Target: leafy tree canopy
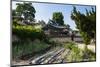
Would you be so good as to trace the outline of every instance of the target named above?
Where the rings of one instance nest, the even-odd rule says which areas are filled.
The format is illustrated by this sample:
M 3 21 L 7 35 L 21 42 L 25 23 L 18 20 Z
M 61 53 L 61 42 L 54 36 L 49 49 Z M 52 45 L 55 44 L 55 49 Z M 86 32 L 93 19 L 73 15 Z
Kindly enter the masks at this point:
M 17 5 L 16 3 L 17 7 L 15 11 L 16 11 L 16 15 L 21 16 L 19 17 L 23 17 L 24 20 L 30 20 L 30 21 L 34 20 L 36 11 L 35 10 L 35 9 L 32 5 L 32 3 L 17 3 Z
M 56 23 L 60 25 L 64 25 L 64 19 L 63 21 L 64 16 L 63 16 L 62 12 L 55 12 L 54 11 L 52 20 Z
M 96 32 L 96 12 L 94 8 L 91 8 L 91 10 L 87 10 L 86 8 L 86 13 L 85 14 L 80 12 L 81 11 L 77 11 L 76 7 L 74 7 L 72 12 L 71 15 L 71 19 L 74 20 L 76 25 L 77 25 L 77 30 L 78 28 L 83 38 L 85 43 L 88 44 L 89 44 L 91 39 L 94 38 L 95 38 Z

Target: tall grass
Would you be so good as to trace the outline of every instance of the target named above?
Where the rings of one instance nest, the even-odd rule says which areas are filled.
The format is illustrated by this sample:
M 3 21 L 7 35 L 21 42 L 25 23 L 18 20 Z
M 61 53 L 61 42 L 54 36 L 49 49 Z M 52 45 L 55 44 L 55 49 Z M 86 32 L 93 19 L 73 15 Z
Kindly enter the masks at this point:
M 41 41 L 42 42 L 13 42 L 12 45 L 12 52 L 14 60 L 15 59 L 19 59 L 22 55 L 22 57 L 29 54 L 32 54 L 33 56 L 37 53 L 44 53 L 42 51 L 50 47 L 51 46 L 47 44 Z

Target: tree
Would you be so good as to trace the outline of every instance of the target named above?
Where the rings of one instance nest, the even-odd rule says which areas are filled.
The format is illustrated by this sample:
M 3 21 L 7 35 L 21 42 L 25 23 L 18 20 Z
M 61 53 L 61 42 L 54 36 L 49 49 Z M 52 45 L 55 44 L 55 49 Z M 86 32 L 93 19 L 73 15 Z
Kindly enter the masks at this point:
M 52 20 L 59 25 L 64 25 L 64 22 L 63 17 L 64 19 L 62 12 L 55 12 L 54 11 Z
M 14 10 L 12 10 L 12 16 L 16 16 L 16 11 Z
M 66 26 L 68 30 L 72 30 L 71 29 L 69 24 L 64 25 Z
M 32 21 L 33 21 L 35 17 L 35 13 L 36 13 L 35 9 L 32 5 L 32 3 L 18 3 L 15 5 L 18 5 L 16 9 L 16 13 L 20 18 L 21 16 L 24 20 L 29 21 L 27 20 Z
M 85 44 L 89 44 L 92 38 L 95 38 L 96 32 L 96 12 L 94 8 L 91 9 L 93 10 L 87 10 L 86 8 L 86 13 L 84 14 L 79 11 L 77 11 L 76 7 L 74 7 L 72 12 L 71 15 L 71 19 L 74 20 L 76 25 L 77 25 L 77 30 L 78 28 L 84 40 Z
M 39 20 L 38 22 L 43 25 L 45 25 L 47 23 L 43 20 Z

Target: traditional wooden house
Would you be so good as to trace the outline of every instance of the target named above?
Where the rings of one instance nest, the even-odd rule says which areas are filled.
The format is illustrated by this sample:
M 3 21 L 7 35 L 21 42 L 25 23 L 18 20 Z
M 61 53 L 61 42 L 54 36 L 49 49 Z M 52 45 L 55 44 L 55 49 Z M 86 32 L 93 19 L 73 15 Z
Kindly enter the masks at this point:
M 44 26 L 43 29 L 46 35 L 51 36 L 61 36 L 61 37 L 65 36 L 69 36 L 69 35 L 70 30 L 66 27 L 68 26 L 54 24 L 48 24 Z

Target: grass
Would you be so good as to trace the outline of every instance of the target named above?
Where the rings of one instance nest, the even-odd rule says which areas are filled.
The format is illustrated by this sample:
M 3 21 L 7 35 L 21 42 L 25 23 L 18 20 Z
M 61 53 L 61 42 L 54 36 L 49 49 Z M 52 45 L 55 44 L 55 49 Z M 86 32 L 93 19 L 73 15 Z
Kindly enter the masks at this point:
M 44 33 L 42 29 L 40 28 L 35 27 L 31 25 L 20 25 L 16 23 L 17 22 L 16 20 L 15 25 L 14 23 L 12 29 L 12 34 L 16 36 L 16 38 L 17 36 L 19 40 L 17 41 L 12 42 L 12 54 L 14 59 L 19 59 L 21 57 L 28 56 L 33 55 L 31 56 L 36 55 L 36 53 L 40 54 L 46 51 L 43 51 L 50 47 L 51 46 L 46 43 L 47 42 L 42 41 L 46 39 L 44 38 L 46 38 Z
M 34 56 L 36 53 L 44 53 L 42 52 L 51 46 L 49 45 L 44 42 L 40 41 L 41 42 L 37 41 L 33 41 L 35 42 L 13 42 L 12 49 L 13 58 L 15 59 L 19 59 L 19 57 L 27 55 L 33 53 Z
M 93 52 L 86 47 L 85 48 L 83 52 L 84 53 L 83 58 L 88 59 L 86 60 L 92 61 L 96 60 L 96 53 Z
M 94 53 L 88 49 L 86 48 L 83 50 L 79 49 L 77 45 L 78 44 L 73 43 L 75 42 L 71 42 L 64 45 L 64 47 L 71 50 L 70 51 L 70 52 L 66 57 L 67 62 L 75 62 L 88 61 L 95 61 L 96 60 L 96 56 L 95 53 Z

